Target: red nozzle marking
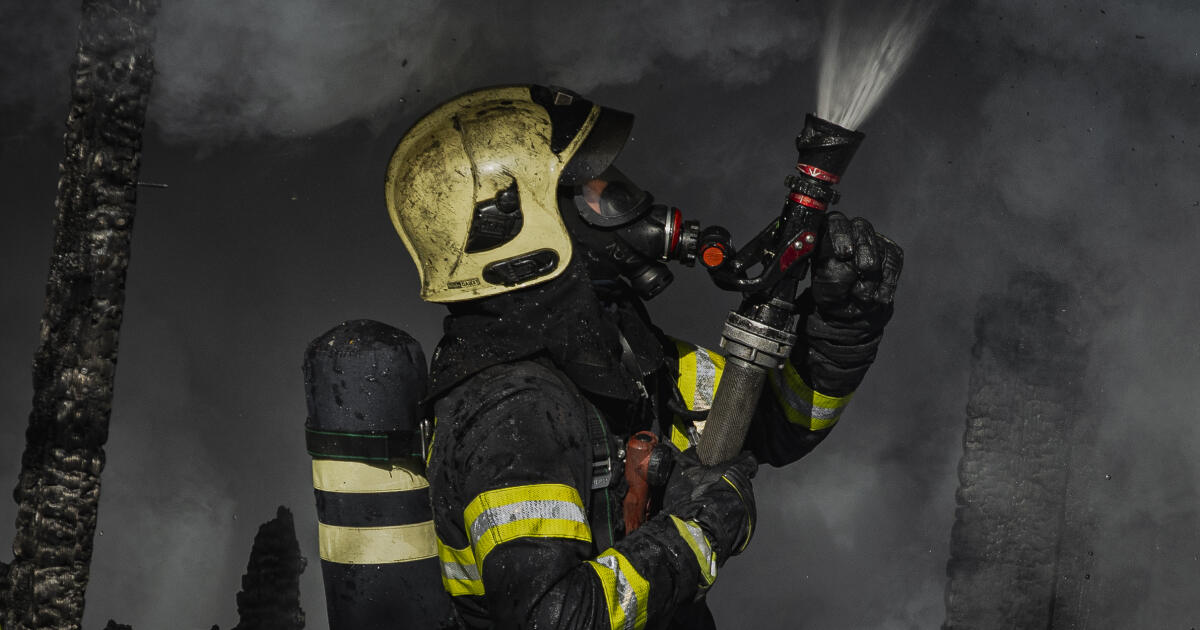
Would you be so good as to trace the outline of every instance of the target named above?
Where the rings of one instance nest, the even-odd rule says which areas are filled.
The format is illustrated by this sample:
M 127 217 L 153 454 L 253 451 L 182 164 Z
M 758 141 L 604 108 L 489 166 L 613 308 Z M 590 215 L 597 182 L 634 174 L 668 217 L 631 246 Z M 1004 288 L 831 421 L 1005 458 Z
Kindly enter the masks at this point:
M 792 193 L 788 195 L 790 200 L 806 207 L 823 211 L 827 208 L 827 204 L 809 196 L 798 193 Z
M 682 228 L 682 220 L 681 211 L 677 208 L 673 208 L 672 229 L 672 235 L 671 242 L 669 247 L 668 256 L 674 253 L 679 242 Z
M 725 249 L 720 243 L 715 243 L 706 247 L 701 254 L 702 263 L 707 267 L 711 268 L 715 268 L 721 265 L 725 259 Z
M 840 176 L 829 172 L 814 166 L 801 163 L 798 163 L 796 167 L 798 171 L 819 180 L 835 184 L 840 181 Z
M 814 249 L 816 240 L 816 234 L 811 231 L 805 231 L 792 243 L 791 247 L 797 250 L 799 255 L 806 255 Z
M 815 246 L 816 238 L 816 234 L 810 231 L 805 231 L 798 236 L 781 254 L 779 258 L 779 268 L 783 271 L 785 271 L 796 262 L 804 258 L 811 253 Z

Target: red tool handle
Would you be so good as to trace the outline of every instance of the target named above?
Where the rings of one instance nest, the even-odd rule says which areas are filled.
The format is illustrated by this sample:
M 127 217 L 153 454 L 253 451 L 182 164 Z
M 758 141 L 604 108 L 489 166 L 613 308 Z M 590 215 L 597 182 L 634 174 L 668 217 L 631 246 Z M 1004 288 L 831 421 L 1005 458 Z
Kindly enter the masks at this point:
M 641 431 L 631 436 L 627 442 L 625 462 L 625 476 L 628 487 L 623 503 L 623 508 L 626 534 L 632 533 L 648 518 L 650 498 L 648 476 L 648 467 L 651 455 L 658 443 L 658 438 L 651 431 Z

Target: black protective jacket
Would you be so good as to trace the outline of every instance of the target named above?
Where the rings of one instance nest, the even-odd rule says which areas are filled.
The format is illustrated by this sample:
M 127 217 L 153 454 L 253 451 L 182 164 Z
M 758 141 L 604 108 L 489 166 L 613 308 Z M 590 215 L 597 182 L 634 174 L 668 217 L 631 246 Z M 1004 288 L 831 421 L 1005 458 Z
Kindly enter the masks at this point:
M 634 533 L 625 533 L 621 504 L 625 486 L 618 451 L 631 433 L 648 428 L 681 449 L 692 444 L 712 400 L 725 361 L 719 354 L 668 337 L 650 323 L 642 304 L 619 282 L 595 281 L 578 261 L 560 277 L 542 285 L 453 307 L 431 368 L 431 399 L 437 423 L 428 465 L 443 581 L 466 628 L 705 628 L 713 623 L 701 597 L 714 580 L 716 564 L 699 528 L 660 509 Z M 850 396 L 832 397 L 813 392 L 802 379 L 803 366 L 790 365 L 769 380 L 746 443 L 760 461 L 779 466 L 801 458 L 826 436 Z M 614 474 L 604 477 L 606 456 Z

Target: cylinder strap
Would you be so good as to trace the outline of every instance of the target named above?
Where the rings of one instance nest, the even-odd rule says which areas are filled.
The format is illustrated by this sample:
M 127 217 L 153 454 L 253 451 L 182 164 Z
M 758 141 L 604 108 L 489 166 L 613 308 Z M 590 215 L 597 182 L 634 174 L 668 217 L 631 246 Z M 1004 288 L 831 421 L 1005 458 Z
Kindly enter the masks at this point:
M 357 433 L 319 430 L 306 426 L 306 445 L 308 453 L 314 458 L 353 461 L 373 461 L 386 462 L 396 458 L 421 457 L 421 446 L 418 432 L 400 430 L 386 433 L 378 432 Z

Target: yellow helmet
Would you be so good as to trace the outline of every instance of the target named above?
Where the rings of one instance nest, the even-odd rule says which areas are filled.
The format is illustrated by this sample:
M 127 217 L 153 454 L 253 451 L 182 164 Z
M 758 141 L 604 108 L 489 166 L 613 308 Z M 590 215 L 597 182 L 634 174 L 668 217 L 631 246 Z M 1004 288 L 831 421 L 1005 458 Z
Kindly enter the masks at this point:
M 456 97 L 431 111 L 404 134 L 390 160 L 386 182 L 386 199 L 391 219 L 419 270 L 422 299 L 433 302 L 452 302 L 485 297 L 548 281 L 564 272 L 572 253 L 571 240 L 558 209 L 558 186 L 580 184 L 600 174 L 612 162 L 628 137 L 633 118 L 630 114 L 595 105 L 570 91 L 539 86 L 510 86 L 482 89 Z

